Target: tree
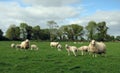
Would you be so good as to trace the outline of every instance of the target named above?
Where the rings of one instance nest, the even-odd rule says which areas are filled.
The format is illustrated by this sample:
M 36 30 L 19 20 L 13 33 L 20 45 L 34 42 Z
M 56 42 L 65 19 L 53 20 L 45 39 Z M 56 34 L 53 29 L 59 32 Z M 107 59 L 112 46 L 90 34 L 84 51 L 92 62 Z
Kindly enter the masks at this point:
M 83 31 L 83 27 L 77 24 L 72 24 L 70 25 L 63 26 L 61 27 L 63 30 L 64 35 L 68 35 L 66 36 L 71 40 L 78 40 L 79 35 L 80 36 L 82 40 Z
M 41 29 L 41 33 L 39 34 L 41 34 L 40 39 L 43 40 L 49 40 L 50 38 L 49 29 Z
M 108 38 L 106 38 L 108 27 L 106 26 L 106 22 L 102 21 L 104 22 L 99 22 L 97 25 L 98 36 L 99 36 L 97 40 L 100 41 L 104 41 Z
M 32 35 L 32 26 L 30 26 L 26 23 L 20 23 L 21 36 L 22 39 L 31 39 Z
M 73 35 L 73 39 L 78 40 L 78 38 L 79 36 L 82 40 L 83 33 L 84 35 L 83 30 L 83 26 L 81 26 L 77 24 L 71 24 L 70 26 L 72 27 Z
M 31 39 L 32 37 L 32 26 L 27 26 L 26 29 L 26 37 L 27 39 Z
M 94 39 L 94 35 L 96 32 L 96 26 L 97 26 L 96 22 L 92 21 L 91 20 L 85 28 L 87 29 L 88 35 L 87 33 L 88 39 L 89 40 L 90 40 Z
M 71 27 L 69 26 L 71 25 L 66 25 L 61 27 L 63 30 L 63 36 L 64 38 L 67 34 L 67 38 L 71 40 L 73 40 L 73 31 Z
M 0 40 L 4 39 L 3 38 L 3 32 L 0 28 Z
M 116 36 L 116 40 L 119 41 L 120 41 L 120 36 Z
M 40 35 L 41 29 L 40 31 L 40 26 L 36 25 L 38 26 L 33 27 L 33 31 L 32 29 L 33 33 L 32 35 L 33 39 L 38 39 L 36 40 L 40 39 Z
M 56 38 L 58 37 L 56 35 L 58 26 L 56 22 L 52 20 L 50 21 L 48 21 L 47 24 L 49 28 L 50 34 L 50 41 L 52 41 Z
M 19 40 L 20 38 L 20 30 L 18 26 L 17 28 L 17 26 L 13 24 L 12 26 L 11 24 L 6 32 L 6 37 L 11 40 Z
M 28 25 L 26 24 L 28 23 L 20 23 L 20 34 L 22 39 L 26 39 L 27 37 L 26 29 Z

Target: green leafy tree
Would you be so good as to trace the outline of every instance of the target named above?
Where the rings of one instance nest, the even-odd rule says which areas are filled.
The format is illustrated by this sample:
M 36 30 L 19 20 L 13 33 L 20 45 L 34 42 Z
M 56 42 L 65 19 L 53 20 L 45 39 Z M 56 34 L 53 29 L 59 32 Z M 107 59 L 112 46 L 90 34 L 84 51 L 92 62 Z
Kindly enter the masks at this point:
M 82 39 L 83 31 L 83 27 L 77 24 L 72 24 L 70 25 L 63 26 L 61 27 L 63 30 L 63 34 L 64 32 L 66 36 L 67 34 L 67 37 L 71 40 L 78 40 L 78 36 L 80 36 Z
M 35 39 L 39 40 L 40 39 L 40 35 L 41 29 L 40 31 L 40 26 L 36 25 L 38 26 L 33 27 L 33 31 L 32 29 L 33 33 L 32 36 L 33 34 L 33 39 Z
M 19 27 L 18 27 L 15 25 L 10 25 L 7 31 L 6 32 L 6 37 L 11 40 L 19 40 L 20 38 L 20 31 Z
M 90 40 L 94 39 L 94 36 L 96 32 L 96 27 L 97 25 L 95 21 L 90 21 L 86 27 L 84 27 L 88 30 L 87 31 L 88 40 Z
M 40 39 L 43 40 L 49 40 L 50 38 L 49 29 L 41 29 L 41 33 L 39 34 L 41 34 Z
M 50 41 L 52 41 L 56 39 L 57 38 L 58 26 L 56 22 L 52 20 L 50 21 L 48 21 L 47 24 L 49 28 L 50 34 Z
M 31 39 L 32 37 L 32 26 L 27 26 L 26 29 L 26 35 L 27 39 Z
M 120 36 L 116 36 L 115 40 L 116 39 L 118 41 L 120 41 Z
M 22 39 L 31 39 L 32 37 L 32 26 L 30 26 L 26 23 L 20 23 L 21 36 Z
M 26 29 L 28 25 L 26 24 L 28 23 L 20 23 L 20 35 L 22 39 L 26 39 L 27 38 L 27 34 Z
M 84 34 L 83 30 L 83 26 L 81 26 L 77 24 L 71 24 L 70 26 L 72 27 L 73 33 L 73 37 L 76 41 L 78 39 L 78 35 L 82 40 L 83 33 Z
M 0 28 L 0 40 L 4 39 L 3 38 L 3 32 Z
M 98 40 L 99 41 L 105 41 L 107 38 L 106 39 L 108 27 L 106 26 L 106 22 L 102 21 L 104 22 L 99 22 L 97 25 L 98 37 L 99 35 Z

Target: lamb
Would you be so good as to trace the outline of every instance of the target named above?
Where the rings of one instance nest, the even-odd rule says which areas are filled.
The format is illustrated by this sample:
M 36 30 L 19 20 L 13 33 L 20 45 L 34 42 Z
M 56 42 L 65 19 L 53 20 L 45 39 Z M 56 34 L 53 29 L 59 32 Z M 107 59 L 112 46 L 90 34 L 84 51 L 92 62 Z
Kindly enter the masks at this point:
M 35 49 L 33 50 L 38 50 L 38 49 L 37 45 L 33 44 L 31 46 L 31 50 L 32 50 Z
M 11 48 L 15 48 L 15 44 L 13 42 L 11 45 Z
M 68 46 L 66 43 L 65 47 L 68 53 L 68 57 L 70 54 L 70 52 L 73 52 L 74 56 L 76 56 L 76 53 L 78 50 L 76 46 Z
M 21 49 L 21 44 L 16 44 L 16 46 L 14 46 L 18 49 Z
M 59 43 L 57 47 L 59 52 L 60 51 L 62 50 L 62 45 L 60 44 Z
M 20 45 L 22 49 L 28 49 L 30 47 L 30 43 L 28 39 L 24 40 L 26 41 L 21 42 L 21 45 Z
M 88 51 L 92 53 L 93 53 L 93 57 L 96 57 L 98 53 L 99 54 L 105 54 L 106 52 L 106 45 L 102 42 L 97 42 L 94 40 L 92 40 L 89 45 L 89 47 Z
M 84 52 L 88 52 L 89 47 L 87 46 L 81 46 L 81 47 L 77 49 L 82 52 L 81 53 L 83 56 L 84 54 Z
M 52 47 L 56 47 L 56 49 L 59 44 L 59 42 L 50 42 L 50 46 Z

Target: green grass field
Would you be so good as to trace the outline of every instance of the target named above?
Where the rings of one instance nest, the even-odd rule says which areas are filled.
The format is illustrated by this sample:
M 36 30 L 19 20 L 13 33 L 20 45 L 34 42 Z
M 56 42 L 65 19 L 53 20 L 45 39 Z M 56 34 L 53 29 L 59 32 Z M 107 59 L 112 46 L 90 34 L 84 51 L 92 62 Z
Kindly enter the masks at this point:
M 95 58 L 91 57 L 93 56 L 87 55 L 81 56 L 81 54 L 80 52 L 76 53 L 79 54 L 79 55 L 75 57 L 71 52 L 71 56 L 69 56 L 68 57 L 67 52 L 64 48 L 62 51 L 59 52 L 58 50 L 54 48 L 50 48 L 49 43 L 50 42 L 30 42 L 38 45 L 39 49 L 38 51 L 28 50 L 27 51 L 21 50 L 17 50 L 14 48 L 10 48 L 10 44 L 14 42 L 14 41 L 9 42 L 7 41 L 0 41 L 0 73 L 120 73 L 120 43 L 118 42 L 108 42 L 104 43 L 107 45 L 107 56 L 105 57 L 99 56 Z M 67 43 L 71 45 L 74 45 L 78 47 L 84 45 L 88 45 L 88 43 L 78 44 L 74 44 L 70 42 L 62 42 L 60 43 L 64 46 Z M 16 41 L 15 41 L 15 43 L 21 43 Z

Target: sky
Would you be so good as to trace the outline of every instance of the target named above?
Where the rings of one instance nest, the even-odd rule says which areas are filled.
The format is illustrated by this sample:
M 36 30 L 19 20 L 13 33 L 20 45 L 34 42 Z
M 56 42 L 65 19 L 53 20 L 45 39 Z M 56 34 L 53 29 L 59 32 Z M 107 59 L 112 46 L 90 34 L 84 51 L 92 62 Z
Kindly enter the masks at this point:
M 54 20 L 59 26 L 71 24 L 77 24 L 81 25 L 85 27 L 88 23 L 90 21 L 95 21 L 96 23 L 100 22 L 105 21 L 108 27 L 109 27 L 108 34 L 116 36 L 120 35 L 120 0 L 0 0 L 0 29 L 2 29 L 2 31 L 6 32 L 6 31 L 11 24 L 14 24 L 18 26 L 20 25 L 20 23 L 24 22 L 32 26 L 40 25 L 41 28 L 48 28 L 47 25 L 47 21 Z

